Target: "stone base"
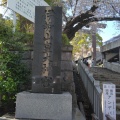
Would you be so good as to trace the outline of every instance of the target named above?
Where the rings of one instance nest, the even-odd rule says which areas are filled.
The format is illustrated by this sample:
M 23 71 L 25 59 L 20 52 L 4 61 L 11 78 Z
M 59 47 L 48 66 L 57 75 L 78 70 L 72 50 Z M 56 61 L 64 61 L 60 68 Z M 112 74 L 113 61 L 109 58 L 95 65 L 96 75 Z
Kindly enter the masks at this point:
M 50 94 L 34 93 L 26 92 L 22 92 L 17 94 L 16 107 L 16 109 L 15 118 L 26 119 L 45 119 L 52 120 L 72 120 L 72 98 L 71 94 L 67 92 L 62 94 Z

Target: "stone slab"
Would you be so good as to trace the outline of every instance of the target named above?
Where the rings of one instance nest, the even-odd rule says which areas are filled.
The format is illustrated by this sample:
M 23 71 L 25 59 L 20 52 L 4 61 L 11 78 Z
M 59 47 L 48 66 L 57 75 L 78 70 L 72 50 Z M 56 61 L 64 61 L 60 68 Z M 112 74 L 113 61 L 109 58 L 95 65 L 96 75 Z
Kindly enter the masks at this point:
M 82 113 L 81 112 L 78 108 L 75 108 L 74 112 L 73 113 L 73 119 L 71 120 L 86 120 Z M 15 119 L 15 117 L 12 113 L 12 115 L 10 114 L 7 114 L 3 115 L 1 118 L 0 116 L 0 120 L 34 120 L 32 119 Z M 64 120 L 64 119 L 63 118 L 63 120 Z
M 86 120 L 86 119 L 78 108 L 76 108 L 76 111 L 75 111 L 73 120 Z
M 16 107 L 15 119 L 16 118 L 18 118 L 23 119 L 21 118 L 28 119 L 37 119 L 60 120 L 72 120 L 72 98 L 71 94 L 67 92 L 60 94 L 48 94 L 34 93 L 26 92 L 22 92 L 17 94 Z

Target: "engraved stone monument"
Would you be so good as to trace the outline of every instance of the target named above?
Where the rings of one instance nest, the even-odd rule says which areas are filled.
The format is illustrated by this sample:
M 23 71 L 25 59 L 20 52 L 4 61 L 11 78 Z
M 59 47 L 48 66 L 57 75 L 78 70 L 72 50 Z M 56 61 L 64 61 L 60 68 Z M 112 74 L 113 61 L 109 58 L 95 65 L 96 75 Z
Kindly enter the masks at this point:
M 15 117 L 18 118 L 23 119 L 27 119 L 58 120 L 72 120 L 72 96 L 70 93 L 61 91 L 62 84 L 61 73 L 61 46 L 62 18 L 62 8 L 60 7 L 38 7 L 38 5 L 35 9 L 35 25 L 34 46 L 34 54 L 33 58 L 32 77 L 32 88 L 31 92 L 22 92 L 17 94 L 16 106 L 16 110 Z
M 61 7 L 53 7 L 55 8 L 47 7 L 36 7 L 35 30 L 34 50 L 33 69 L 33 77 L 32 86 L 32 90 L 33 92 L 48 93 L 61 93 L 61 81 L 60 77 L 61 71 L 61 39 L 62 21 L 62 12 Z M 42 12 L 39 12 L 40 11 Z

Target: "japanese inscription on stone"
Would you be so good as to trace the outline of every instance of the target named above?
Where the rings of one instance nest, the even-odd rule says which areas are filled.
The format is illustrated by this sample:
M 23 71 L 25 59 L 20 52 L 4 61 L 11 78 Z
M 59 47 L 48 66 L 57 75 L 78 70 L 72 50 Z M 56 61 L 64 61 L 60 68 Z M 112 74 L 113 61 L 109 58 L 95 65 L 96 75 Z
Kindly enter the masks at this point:
M 44 55 L 43 59 L 42 70 L 42 76 L 48 76 L 49 74 L 50 64 L 49 66 L 50 62 L 50 58 L 51 50 L 50 52 L 51 44 L 50 38 L 51 39 L 50 37 L 52 37 L 50 33 L 51 25 L 50 11 L 53 9 L 51 7 L 47 7 L 46 9 L 45 22 L 45 27 L 46 25 L 44 32 L 44 52 L 43 57 Z
M 103 100 L 102 98 L 103 106 L 103 120 L 107 120 L 106 119 L 105 115 L 109 115 L 116 120 L 116 91 L 115 93 L 116 89 L 114 84 L 103 84 Z
M 32 75 L 32 91 L 34 92 L 53 93 L 59 93 L 62 91 L 60 90 L 61 84 L 60 80 L 61 68 L 61 41 L 62 23 L 62 11 L 61 7 L 36 7 L 35 22 L 35 31 L 34 50 L 33 64 Z

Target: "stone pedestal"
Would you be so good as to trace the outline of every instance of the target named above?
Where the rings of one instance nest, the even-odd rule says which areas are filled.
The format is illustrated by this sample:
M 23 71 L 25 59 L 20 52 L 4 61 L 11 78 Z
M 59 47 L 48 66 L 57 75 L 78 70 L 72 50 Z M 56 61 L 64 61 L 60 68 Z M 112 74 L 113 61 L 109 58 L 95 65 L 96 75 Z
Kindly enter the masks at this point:
M 72 120 L 72 97 L 70 93 L 66 92 L 62 94 L 48 94 L 34 93 L 26 92 L 22 92 L 17 94 L 16 107 L 16 112 L 15 116 L 16 118 L 25 119 L 37 119 L 58 120 Z

